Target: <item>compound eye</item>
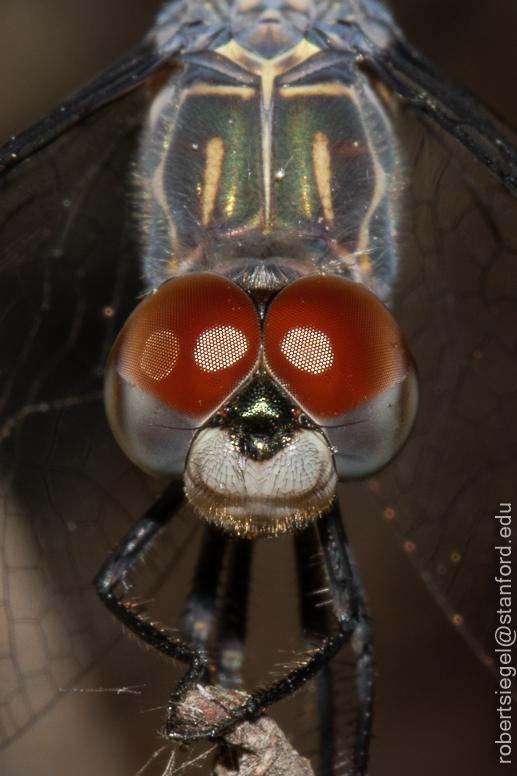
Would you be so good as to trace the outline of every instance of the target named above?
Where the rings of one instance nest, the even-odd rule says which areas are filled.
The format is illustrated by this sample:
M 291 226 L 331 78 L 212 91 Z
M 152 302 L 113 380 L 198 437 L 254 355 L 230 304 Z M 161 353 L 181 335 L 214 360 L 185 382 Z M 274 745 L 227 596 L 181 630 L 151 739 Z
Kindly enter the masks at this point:
M 129 456 L 141 467 L 158 474 L 182 473 L 167 470 L 181 468 L 179 464 L 167 464 L 165 447 L 183 449 L 192 436 L 192 430 L 209 418 L 253 371 L 259 357 L 260 327 L 257 311 L 252 301 L 240 287 L 221 276 L 209 273 L 197 273 L 167 281 L 153 294 L 145 298 L 131 315 L 118 337 L 108 360 L 105 382 L 105 401 L 108 418 L 118 442 Z M 189 431 L 182 444 L 180 431 Z
M 161 286 L 156 293 L 147 297 L 134 311 L 120 334 L 113 351 L 117 371 L 125 381 L 142 389 L 179 413 L 189 417 L 198 423 L 208 418 L 249 375 L 257 361 L 260 341 L 260 332 L 258 316 L 253 303 L 244 291 L 231 281 L 214 274 L 202 273 L 171 280 Z
M 385 306 L 370 292 L 361 286 L 342 277 L 313 275 L 298 280 L 287 286 L 274 298 L 267 313 L 264 328 L 264 355 L 267 366 L 273 376 L 312 418 L 321 425 L 337 425 L 346 414 L 400 383 L 406 378 L 411 368 L 411 356 L 396 322 Z

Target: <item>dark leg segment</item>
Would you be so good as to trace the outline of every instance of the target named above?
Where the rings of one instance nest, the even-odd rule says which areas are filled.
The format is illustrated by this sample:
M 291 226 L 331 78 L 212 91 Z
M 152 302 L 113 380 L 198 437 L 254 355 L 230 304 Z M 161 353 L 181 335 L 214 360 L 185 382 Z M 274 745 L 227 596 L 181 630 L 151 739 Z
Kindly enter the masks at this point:
M 300 596 L 300 607 L 301 623 L 307 649 L 312 650 L 314 646 L 329 631 L 328 612 L 324 604 L 323 595 L 326 590 L 327 584 L 322 566 L 322 554 L 317 530 L 314 524 L 294 536 L 298 573 L 298 584 Z M 330 666 L 326 665 L 316 677 L 316 704 L 319 723 L 320 753 L 320 776 L 332 776 L 334 770 L 333 765 L 335 756 L 333 691 Z
M 355 564 L 349 548 L 337 505 L 317 523 L 318 527 L 334 612 L 340 627 L 345 633 L 349 633 L 350 619 L 352 615 L 356 625 L 351 646 L 356 656 L 356 669 L 358 704 L 354 764 L 356 772 L 361 775 L 366 772 L 371 731 L 373 696 L 373 672 L 372 641 L 364 595 Z
M 110 554 L 94 581 L 99 596 L 108 609 L 127 627 L 151 646 L 169 656 L 189 665 L 190 669 L 180 682 L 181 687 L 187 683 L 201 680 L 206 670 L 206 662 L 203 656 L 189 644 L 171 636 L 158 625 L 146 620 L 142 615 L 141 607 L 135 604 L 122 602 L 121 597 L 117 597 L 114 591 L 119 583 L 123 583 L 125 575 L 142 556 L 160 531 L 179 509 L 184 501 L 183 482 L 177 481 L 170 484 L 159 499 L 147 512 L 135 527 L 129 531 L 119 544 Z
M 358 584 L 359 602 L 359 624 L 354 635 L 352 645 L 356 658 L 356 673 L 358 700 L 359 702 L 356 728 L 357 732 L 355 751 L 355 758 L 359 773 L 365 772 L 368 764 L 369 752 L 373 714 L 374 686 L 373 644 L 372 635 L 366 608 L 364 593 L 357 576 L 354 560 L 352 556 L 350 558 Z
M 206 652 L 206 644 L 213 627 L 216 613 L 217 595 L 223 566 L 223 562 L 230 539 L 229 535 L 217 530 L 207 523 L 204 529 L 203 540 L 193 580 L 192 590 L 188 599 L 184 625 L 184 636 L 200 653 Z
M 230 543 L 228 549 L 228 567 L 225 588 L 222 599 L 224 604 L 221 614 L 218 637 L 219 651 L 219 669 L 215 683 L 227 689 L 237 689 L 241 683 L 240 672 L 244 660 L 250 575 L 254 543 L 247 539 L 233 539 Z
M 239 675 L 244 659 L 249 581 L 253 545 L 252 541 L 234 538 L 208 524 L 205 528 L 202 546 L 194 575 L 192 591 L 188 599 L 184 628 L 185 637 L 199 653 L 206 655 L 207 642 L 213 629 L 217 611 L 218 592 L 224 606 L 220 614 L 217 640 L 218 648 L 217 667 L 210 663 L 210 676 L 207 681 L 228 689 L 236 689 L 242 681 Z M 221 577 L 224 577 L 224 591 L 220 592 Z M 225 560 L 227 565 L 226 575 L 222 575 Z

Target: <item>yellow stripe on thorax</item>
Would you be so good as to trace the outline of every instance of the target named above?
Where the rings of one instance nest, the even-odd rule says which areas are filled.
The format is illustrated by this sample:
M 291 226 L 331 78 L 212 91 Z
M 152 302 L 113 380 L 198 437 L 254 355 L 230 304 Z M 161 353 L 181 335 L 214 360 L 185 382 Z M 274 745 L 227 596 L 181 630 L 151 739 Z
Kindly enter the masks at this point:
M 204 177 L 204 183 L 202 193 L 202 226 L 206 227 L 210 222 L 216 199 L 218 190 L 225 150 L 222 137 L 213 137 L 208 142 L 206 148 L 206 163 Z
M 312 153 L 315 178 L 318 191 L 325 219 L 332 226 L 335 218 L 332 198 L 332 181 L 331 158 L 328 137 L 319 130 L 314 134 Z

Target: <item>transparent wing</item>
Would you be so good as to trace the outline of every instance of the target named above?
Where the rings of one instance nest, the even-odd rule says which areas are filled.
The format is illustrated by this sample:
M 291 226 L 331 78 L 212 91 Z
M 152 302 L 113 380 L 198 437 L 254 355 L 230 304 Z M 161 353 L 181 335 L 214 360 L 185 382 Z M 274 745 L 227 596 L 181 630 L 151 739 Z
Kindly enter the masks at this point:
M 454 82 L 406 44 L 400 43 L 375 57 L 375 67 L 403 99 L 397 124 L 405 156 L 405 172 L 411 170 L 411 188 L 403 204 L 400 246 L 402 270 L 395 289 L 393 308 L 413 352 L 420 378 L 420 406 L 414 430 L 402 453 L 370 486 L 425 579 L 457 627 L 461 629 L 488 665 L 493 662 L 496 621 L 496 570 L 499 522 L 495 517 L 516 497 L 517 447 L 517 181 L 517 136 L 473 96 L 461 92 Z
M 0 557 L 2 586 L 0 616 L 0 667 L 1 743 L 7 742 L 38 717 L 87 668 L 119 633 L 95 601 L 91 580 L 111 547 L 145 509 L 154 495 L 153 485 L 130 464 L 118 450 L 106 423 L 101 394 L 103 367 L 115 334 L 129 313 L 140 289 L 132 229 L 123 229 L 130 207 L 128 193 L 130 160 L 145 101 L 144 91 L 140 89 L 89 117 L 2 175 L 0 182 L 0 366 L 1 394 L 0 415 L 1 507 Z

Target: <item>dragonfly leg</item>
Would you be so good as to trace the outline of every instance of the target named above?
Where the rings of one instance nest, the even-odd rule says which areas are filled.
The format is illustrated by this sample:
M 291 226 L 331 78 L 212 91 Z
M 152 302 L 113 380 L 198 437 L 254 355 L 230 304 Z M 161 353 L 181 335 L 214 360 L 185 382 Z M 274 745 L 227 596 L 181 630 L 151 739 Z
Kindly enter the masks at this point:
M 298 571 L 298 579 L 301 625 L 307 651 L 314 649 L 314 645 L 320 641 L 329 630 L 328 613 L 327 607 L 318 605 L 317 597 L 321 595 L 327 586 L 321 561 L 322 552 L 317 529 L 314 524 L 303 531 L 296 534 L 294 538 Z M 330 665 L 326 665 L 316 676 L 316 707 L 319 726 L 319 741 L 320 763 L 319 773 L 323 776 L 333 776 L 336 751 L 334 720 L 334 698 Z
M 236 539 L 206 523 L 201 550 L 194 575 L 192 589 L 188 599 L 183 631 L 186 639 L 202 654 L 207 654 L 207 643 L 214 626 L 217 610 L 217 601 L 221 578 L 224 577 L 224 589 L 221 596 L 223 604 L 219 613 L 219 625 L 216 639 L 218 647 L 217 667 L 207 658 L 210 674 L 206 682 L 226 688 L 236 689 L 241 684 L 240 671 L 244 658 L 249 582 L 253 542 L 243 539 Z M 226 560 L 226 573 L 223 574 L 223 567 Z
M 151 622 L 143 616 L 143 609 L 134 603 L 122 601 L 123 595 L 117 595 L 115 591 L 118 585 L 124 581 L 124 577 L 149 548 L 162 529 L 176 514 L 184 502 L 182 482 L 174 482 L 164 492 L 159 499 L 111 552 L 94 580 L 98 595 L 106 606 L 125 626 L 151 646 L 165 654 L 188 665 L 190 669 L 182 678 L 172 695 L 169 707 L 168 724 L 174 726 L 175 709 L 195 684 L 207 684 L 214 681 L 221 686 L 236 686 L 239 680 L 238 671 L 243 661 L 252 541 L 235 539 L 207 525 L 188 600 L 184 626 L 184 640 L 173 637 L 159 624 Z M 217 670 L 211 668 L 206 649 L 208 639 L 212 631 L 216 614 L 217 596 L 225 556 L 229 559 L 225 582 L 224 604 L 221 613 L 218 633 L 219 665 Z
M 142 608 L 134 603 L 125 603 L 121 600 L 123 596 L 117 596 L 115 590 L 126 574 L 142 556 L 162 529 L 178 511 L 184 502 L 183 482 L 175 481 L 169 485 L 158 500 L 154 503 L 135 527 L 131 529 L 110 554 L 94 580 L 98 595 L 110 611 L 127 627 L 147 643 L 163 653 L 188 665 L 190 669 L 182 679 L 181 684 L 201 681 L 207 673 L 206 657 L 191 644 L 171 636 L 161 626 L 142 617 Z
M 201 653 L 206 653 L 208 639 L 213 629 L 216 614 L 217 596 L 225 555 L 230 539 L 229 535 L 215 529 L 207 522 L 204 527 L 203 539 L 193 578 L 192 588 L 188 597 L 183 629 L 186 640 L 190 643 Z
M 230 554 L 218 635 L 220 651 L 216 683 L 236 684 L 244 652 L 249 577 L 253 544 L 246 540 L 229 540 L 211 529 L 207 532 L 195 575 L 193 589 L 189 599 L 185 624 L 186 641 L 174 638 L 159 625 L 144 618 L 140 607 L 132 603 L 124 603 L 114 590 L 185 501 L 182 484 L 174 481 L 110 554 L 94 581 L 100 599 L 130 630 L 159 651 L 188 665 L 190 670 L 184 675 L 170 698 L 167 715 L 167 731 L 170 738 L 177 740 L 215 739 L 239 721 L 252 718 L 269 706 L 297 689 L 318 674 L 318 704 L 321 709 L 322 742 L 332 743 L 331 686 L 328 663 L 352 637 L 357 659 L 359 709 L 356 745 L 357 772 L 362 774 L 366 765 L 371 717 L 372 679 L 371 640 L 362 590 L 348 547 L 337 505 L 317 522 L 317 533 L 323 554 L 324 565 L 334 613 L 339 623 L 339 632 L 311 651 L 310 659 L 268 687 L 246 697 L 246 701 L 231 712 L 225 721 L 212 727 L 186 726 L 178 721 L 177 708 L 194 684 L 210 682 L 210 669 L 206 653 L 206 643 L 213 626 L 216 604 L 216 592 L 224 553 Z M 307 632 L 315 635 L 322 625 L 315 614 L 309 616 L 308 611 L 302 615 Z M 310 541 L 316 547 L 316 532 Z
M 368 759 L 372 717 L 374 675 L 372 649 L 372 640 L 364 594 L 352 554 L 347 541 L 338 504 L 318 522 L 318 527 L 329 589 L 332 600 L 332 607 L 340 628 L 344 633 L 348 635 L 351 620 L 356 623 L 351 645 L 356 657 L 356 679 L 358 703 L 354 760 L 355 771 L 359 774 L 365 773 Z
M 229 689 L 238 689 L 242 682 L 240 673 L 244 660 L 248 605 L 249 585 L 252 555 L 254 544 L 251 540 L 233 538 L 228 548 L 229 553 L 227 573 L 223 595 L 223 605 L 221 613 L 218 633 L 219 661 L 216 684 Z
M 321 646 L 313 650 L 308 660 L 271 685 L 248 696 L 245 702 L 234 709 L 225 721 L 211 727 L 204 728 L 185 725 L 178 721 L 177 707 L 183 696 L 184 680 L 178 685 L 169 702 L 167 722 L 167 734 L 172 739 L 185 741 L 203 739 L 215 739 L 242 720 L 254 718 L 269 706 L 294 692 L 324 669 L 330 661 L 353 636 L 360 621 L 361 607 L 355 585 L 356 574 L 351 566 L 346 548 L 346 540 L 341 526 L 341 534 L 336 531 L 336 523 L 340 523 L 339 509 L 336 503 L 330 512 L 318 520 L 320 543 L 329 542 L 330 547 L 323 547 L 326 572 L 329 576 L 328 583 L 333 600 L 333 608 L 338 617 L 339 631 L 336 635 L 327 638 Z

